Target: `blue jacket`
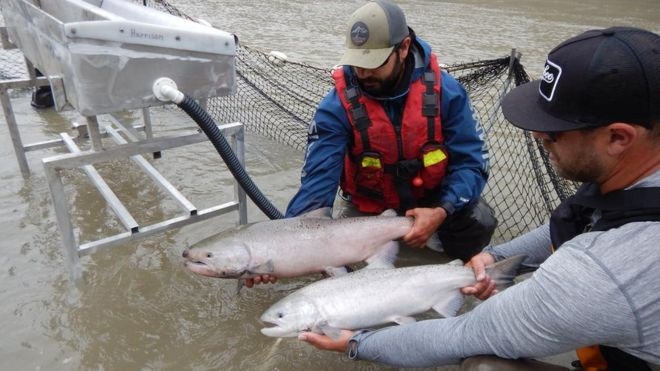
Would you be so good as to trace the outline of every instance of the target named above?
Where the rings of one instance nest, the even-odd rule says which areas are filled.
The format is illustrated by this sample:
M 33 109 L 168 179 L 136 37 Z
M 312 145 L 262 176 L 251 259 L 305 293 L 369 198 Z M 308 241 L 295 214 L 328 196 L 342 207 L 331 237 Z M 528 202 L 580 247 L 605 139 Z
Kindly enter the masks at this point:
M 449 153 L 449 162 L 446 176 L 441 185 L 437 205 L 443 207 L 450 214 L 477 200 L 482 192 L 488 177 L 488 151 L 483 136 L 483 131 L 473 110 L 466 91 L 448 72 L 442 71 L 441 117 L 445 145 Z M 334 87 L 320 103 L 308 130 L 308 140 L 301 178 L 301 187 L 288 205 L 285 217 L 292 217 L 323 207 L 332 207 L 343 170 L 343 159 L 353 134 L 348 118 Z M 416 62 L 411 81 L 421 78 L 429 61 L 430 46 L 418 37 L 411 50 L 415 56 Z M 382 101 L 385 106 L 396 104 L 403 105 L 405 92 L 402 96 L 389 98 Z

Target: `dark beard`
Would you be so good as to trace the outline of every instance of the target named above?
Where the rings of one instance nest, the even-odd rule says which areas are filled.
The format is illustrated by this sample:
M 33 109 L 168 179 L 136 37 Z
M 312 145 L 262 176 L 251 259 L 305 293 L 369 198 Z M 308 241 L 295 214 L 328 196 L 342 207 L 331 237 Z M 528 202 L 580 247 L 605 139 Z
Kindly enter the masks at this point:
M 358 81 L 363 91 L 369 95 L 375 97 L 385 97 L 392 96 L 404 72 L 405 64 L 403 63 L 397 58 L 395 61 L 395 65 L 393 69 L 393 73 L 386 79 L 382 79 L 370 78 Z M 379 82 L 378 87 L 368 87 L 363 83 L 371 83 L 373 82 Z

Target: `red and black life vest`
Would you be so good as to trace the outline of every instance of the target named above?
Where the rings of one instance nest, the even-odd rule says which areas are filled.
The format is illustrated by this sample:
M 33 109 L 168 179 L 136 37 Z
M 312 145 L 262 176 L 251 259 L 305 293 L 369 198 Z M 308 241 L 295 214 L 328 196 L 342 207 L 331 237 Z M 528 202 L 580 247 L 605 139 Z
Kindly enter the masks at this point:
M 585 184 L 572 196 L 563 201 L 553 212 L 550 219 L 550 233 L 553 247 L 558 248 L 565 242 L 582 233 L 590 231 L 604 231 L 621 226 L 627 223 L 642 221 L 660 221 L 660 187 L 641 188 L 613 191 L 601 196 L 596 184 Z M 616 348 L 600 345 L 594 345 L 581 348 L 576 351 L 582 367 L 586 371 L 652 370 L 644 360 Z M 592 216 L 595 210 L 599 210 L 601 214 L 600 218 L 592 225 Z
M 351 196 L 352 203 L 363 213 L 378 213 L 390 208 L 403 212 L 408 209 L 416 206 L 438 186 L 445 174 L 448 161 L 442 130 L 440 109 L 441 93 L 441 74 L 435 55 L 431 54 L 429 66 L 422 77 L 411 84 L 407 95 L 400 125 L 392 123 L 381 102 L 363 95 L 356 81 L 350 81 L 343 68 L 336 69 L 333 73 L 336 89 L 353 129 L 353 141 L 344 159 L 344 170 L 340 184 L 343 191 Z

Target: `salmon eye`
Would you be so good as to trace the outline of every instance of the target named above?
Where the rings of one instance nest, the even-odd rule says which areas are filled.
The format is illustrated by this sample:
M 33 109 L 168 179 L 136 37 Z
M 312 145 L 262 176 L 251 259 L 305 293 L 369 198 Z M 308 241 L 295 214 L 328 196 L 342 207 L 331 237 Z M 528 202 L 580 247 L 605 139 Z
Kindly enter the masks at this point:
M 283 318 L 284 316 L 285 315 L 281 312 L 278 312 L 277 314 L 278 318 Z
M 208 253 L 207 254 L 207 258 L 212 258 L 213 256 L 214 255 L 210 252 Z

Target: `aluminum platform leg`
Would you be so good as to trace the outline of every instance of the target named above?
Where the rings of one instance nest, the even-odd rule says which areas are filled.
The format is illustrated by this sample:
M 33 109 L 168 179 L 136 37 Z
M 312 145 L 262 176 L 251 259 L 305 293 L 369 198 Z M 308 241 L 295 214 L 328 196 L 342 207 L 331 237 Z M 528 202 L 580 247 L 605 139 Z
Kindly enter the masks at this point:
M 13 145 L 17 160 L 23 177 L 28 177 L 30 173 L 29 167 L 22 142 L 9 96 L 5 86 L 0 86 L 0 101 L 2 105 L 5 118 Z

